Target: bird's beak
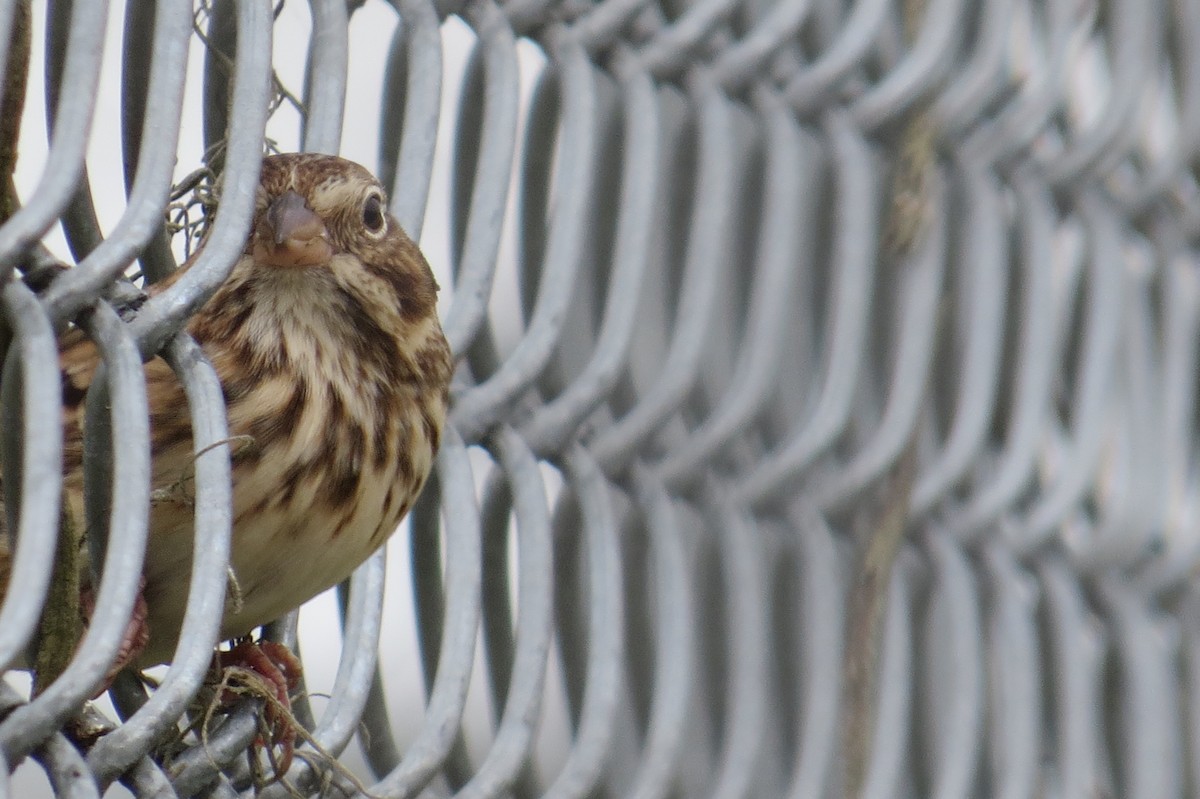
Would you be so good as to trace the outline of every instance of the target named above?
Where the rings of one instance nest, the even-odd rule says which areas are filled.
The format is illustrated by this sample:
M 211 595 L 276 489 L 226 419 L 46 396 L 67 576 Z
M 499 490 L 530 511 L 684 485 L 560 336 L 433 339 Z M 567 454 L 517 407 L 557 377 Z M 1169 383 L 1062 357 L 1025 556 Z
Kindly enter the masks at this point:
M 257 262 L 273 266 L 286 267 L 315 266 L 328 263 L 334 251 L 328 240 L 325 224 L 320 217 L 307 206 L 303 198 L 295 192 L 289 190 L 274 200 L 265 213 L 256 238 L 254 253 Z

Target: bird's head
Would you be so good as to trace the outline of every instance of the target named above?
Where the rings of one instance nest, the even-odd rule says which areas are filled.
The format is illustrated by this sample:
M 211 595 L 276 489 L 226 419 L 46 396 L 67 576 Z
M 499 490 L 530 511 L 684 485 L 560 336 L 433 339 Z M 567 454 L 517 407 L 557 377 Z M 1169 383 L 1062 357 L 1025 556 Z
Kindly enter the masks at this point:
M 285 356 L 309 353 L 314 363 L 320 353 L 353 351 L 358 365 L 379 376 L 400 380 L 404 377 L 393 373 L 398 364 L 413 374 L 428 372 L 430 381 L 442 384 L 448 377 L 448 362 L 436 312 L 438 286 L 424 256 L 394 218 L 388 214 L 385 190 L 364 166 L 338 157 L 314 154 L 283 154 L 264 157 L 250 237 L 228 280 L 194 319 L 190 329 L 201 341 L 220 342 L 252 366 L 261 375 L 283 367 Z M 438 357 L 423 357 L 431 368 L 421 368 L 422 354 L 433 347 Z
M 259 263 L 281 267 L 325 265 L 337 253 L 368 255 L 377 250 L 400 230 L 396 221 L 388 215 L 385 193 L 378 181 L 362 166 L 338 157 L 315 154 L 282 154 L 264 158 L 256 202 L 255 227 L 247 249 Z
M 357 294 L 367 294 L 362 300 L 383 300 L 388 292 L 395 295 L 398 310 L 410 321 L 433 313 L 438 287 L 422 255 L 396 220 L 387 211 L 387 199 L 383 187 L 363 166 L 339 157 L 315 154 L 280 154 L 263 159 L 253 230 L 246 248 L 255 272 L 305 270 L 320 283 L 325 276 Z

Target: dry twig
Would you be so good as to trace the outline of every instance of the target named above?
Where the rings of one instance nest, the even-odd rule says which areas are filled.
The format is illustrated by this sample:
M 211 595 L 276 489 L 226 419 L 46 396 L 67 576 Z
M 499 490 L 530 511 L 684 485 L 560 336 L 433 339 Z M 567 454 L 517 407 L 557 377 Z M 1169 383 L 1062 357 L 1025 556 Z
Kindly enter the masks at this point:
M 904 537 L 917 468 L 916 429 L 894 465 L 878 509 L 871 514 L 868 536 L 852 589 L 843 668 L 842 747 L 845 766 L 843 792 L 845 799 L 857 799 L 862 793 L 871 756 L 876 714 L 881 638 L 891 576 Z M 936 164 L 935 129 L 928 108 L 916 111 L 906 122 L 901 133 L 887 216 L 881 244 L 881 258 L 886 267 L 897 268 L 911 255 L 929 226 L 931 187 Z M 906 0 L 904 7 L 905 34 L 910 43 L 914 40 L 925 6 L 924 0 Z

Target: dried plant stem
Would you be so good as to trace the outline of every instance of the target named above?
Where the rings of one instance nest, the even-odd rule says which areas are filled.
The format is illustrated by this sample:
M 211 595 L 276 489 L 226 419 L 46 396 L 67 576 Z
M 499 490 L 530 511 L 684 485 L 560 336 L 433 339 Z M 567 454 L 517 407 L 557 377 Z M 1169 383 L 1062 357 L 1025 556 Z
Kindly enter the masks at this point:
M 34 666 L 33 693 L 38 694 L 64 671 L 72 658 L 82 633 L 82 624 L 80 614 L 81 532 L 65 505 L 60 516 L 57 550 L 51 585 L 37 633 Z M 32 15 L 31 0 L 21 0 L 15 6 L 10 40 L 3 80 L 3 96 L 0 102 L 0 222 L 8 220 L 20 206 L 14 180 L 30 62 Z
M 31 48 L 31 0 L 21 0 L 14 9 L 12 33 L 3 80 L 3 99 L 0 103 L 0 188 L 0 223 L 11 217 L 19 205 L 13 180 L 18 154 L 18 143 L 23 112 Z
M 900 138 L 895 173 L 892 181 L 888 215 L 882 241 L 883 263 L 896 265 L 910 254 L 927 228 L 931 193 L 930 187 L 935 161 L 935 131 L 930 114 L 923 109 L 907 121 Z
M 881 502 L 868 524 L 868 534 L 851 594 L 843 669 L 842 749 L 845 766 L 843 788 L 844 799 L 858 799 L 862 794 L 871 757 L 876 714 L 881 640 L 891 577 L 905 533 L 917 468 L 916 432 L 915 428 L 886 482 Z M 885 226 L 881 243 L 881 260 L 885 268 L 900 268 L 928 230 L 932 182 L 936 160 L 936 133 L 929 109 L 920 108 L 906 121 L 901 131 Z M 915 40 L 924 10 L 925 0 L 906 0 L 904 7 L 905 34 L 910 43 Z
M 34 662 L 34 677 L 33 694 L 38 694 L 62 674 L 72 658 L 82 633 L 82 624 L 80 611 L 81 533 L 69 509 L 64 505 L 60 518 L 57 549 L 52 578 L 45 608 L 39 624 Z
M 875 522 L 872 526 L 852 590 L 843 671 L 842 749 L 846 766 L 843 795 L 848 799 L 856 799 L 861 795 L 870 758 L 878 685 L 880 642 L 892 571 L 904 535 L 916 470 L 915 438 L 910 440 L 894 468 Z

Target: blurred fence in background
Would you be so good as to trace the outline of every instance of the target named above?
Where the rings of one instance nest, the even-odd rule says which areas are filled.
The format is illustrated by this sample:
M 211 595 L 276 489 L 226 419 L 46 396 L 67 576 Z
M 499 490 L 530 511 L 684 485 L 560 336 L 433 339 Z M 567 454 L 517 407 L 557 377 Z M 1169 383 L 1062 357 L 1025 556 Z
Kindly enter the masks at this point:
M 363 565 L 347 589 L 338 675 L 321 713 L 299 708 L 321 748 L 337 756 L 357 737 L 368 765 L 359 776 L 370 796 L 868 797 L 1171 797 L 1200 794 L 1200 530 L 1195 396 L 1200 375 L 1200 271 L 1195 157 L 1200 149 L 1200 4 L 1186 0 L 704 0 L 655 3 L 642 0 L 393 0 L 399 20 L 390 49 L 373 54 L 383 78 L 376 172 L 391 189 L 393 213 L 410 232 L 424 226 L 440 129 L 453 129 L 445 331 L 461 359 L 452 420 L 432 485 L 413 514 L 408 542 L 426 700 L 420 719 L 390 719 L 383 697 L 399 664 L 377 659 L 385 568 L 382 554 Z M 233 260 L 232 220 L 248 212 L 269 109 L 282 87 L 271 82 L 273 7 L 267 0 L 131 3 L 125 8 L 121 113 L 128 206 L 118 225 L 100 229 L 83 168 L 105 37 L 106 1 L 34 3 L 48 34 L 33 44 L 32 71 L 46 70 L 53 124 L 47 170 L 0 232 L 0 264 L 9 273 L 58 219 L 80 268 L 43 302 L 14 282 L 2 294 L 14 341 L 4 375 L 9 492 L 23 491 L 16 584 L 0 610 L 0 660 L 10 664 L 28 641 L 51 572 L 56 428 L 51 323 L 95 306 L 91 331 L 110 352 L 114 490 L 137 518 L 145 423 L 121 383 L 137 351 L 162 347 L 190 387 L 197 430 L 220 429 L 219 394 L 176 330 L 199 288 L 122 322 L 103 297 L 135 260 L 154 278 L 175 266 L 162 214 L 173 181 L 188 43 L 205 36 L 203 134 L 225 175 L 208 276 L 217 281 Z M 122 722 L 93 744 L 63 735 L 101 656 L 85 647 L 66 674 L 33 702 L 0 687 L 0 746 L 11 769 L 31 753 L 62 797 L 96 797 L 116 779 L 138 796 L 232 796 L 252 791 L 246 759 L 255 710 L 247 701 L 210 738 L 164 760 L 155 745 L 185 717 L 211 643 L 185 633 L 183 653 L 150 699 L 129 680 L 113 688 Z M 275 42 L 277 52 L 308 46 L 303 148 L 339 152 L 354 1 L 310 0 L 314 36 Z M 93 625 L 118 636 L 137 585 L 139 524 L 111 530 L 108 581 L 119 602 L 101 606 Z M 335 796 L 360 790 L 318 758 L 300 758 L 287 777 L 295 793 Z M 464 23 L 474 35 L 462 82 L 443 87 L 443 28 Z M 228 501 L 221 467 L 197 471 L 198 511 L 219 523 Z M 458 735 L 465 706 L 486 704 L 490 732 L 466 742 Z M 20 2 L 0 2 L 0 64 L 12 49 Z M 524 102 L 517 44 L 545 57 Z M 194 597 L 216 586 L 224 564 L 198 560 Z M 537 735 L 542 714 L 565 709 L 564 736 Z M 488 301 L 503 278 L 516 283 L 512 303 Z M 473 665 L 484 670 L 486 690 L 470 689 Z M 294 618 L 270 633 L 294 641 Z

